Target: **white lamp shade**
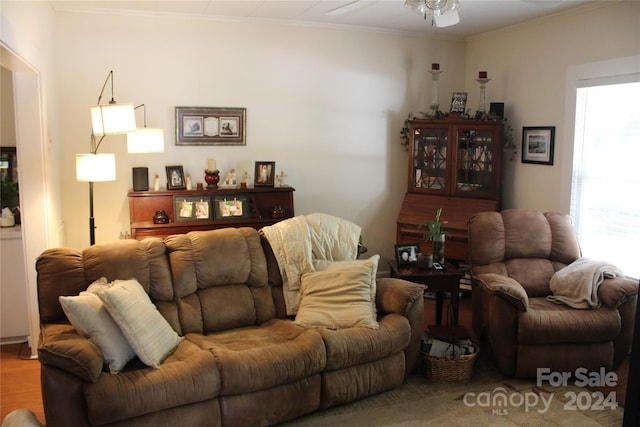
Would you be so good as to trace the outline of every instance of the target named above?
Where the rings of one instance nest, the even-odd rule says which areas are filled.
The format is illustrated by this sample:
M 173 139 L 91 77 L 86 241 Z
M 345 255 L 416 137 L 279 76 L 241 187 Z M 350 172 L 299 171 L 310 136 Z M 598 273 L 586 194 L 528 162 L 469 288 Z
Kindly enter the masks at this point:
M 134 131 L 136 128 L 134 106 L 127 104 L 102 104 L 91 107 L 92 130 L 95 135 L 103 135 L 120 134 Z
M 76 154 L 76 177 L 77 181 L 86 182 L 115 181 L 116 175 L 115 154 L 111 153 L 103 153 L 99 154 Z
M 136 131 L 127 134 L 127 149 L 128 153 L 159 153 L 164 152 L 164 130 L 156 128 L 145 128 L 137 128 Z

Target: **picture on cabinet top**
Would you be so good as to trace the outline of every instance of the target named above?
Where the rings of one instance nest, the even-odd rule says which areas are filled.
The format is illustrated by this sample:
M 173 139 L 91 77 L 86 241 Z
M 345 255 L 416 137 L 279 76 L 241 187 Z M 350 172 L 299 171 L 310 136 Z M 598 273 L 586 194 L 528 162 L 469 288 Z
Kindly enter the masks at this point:
M 450 112 L 455 113 L 464 113 L 466 109 L 467 97 L 468 94 L 465 92 L 453 92 L 452 99 L 451 108 Z

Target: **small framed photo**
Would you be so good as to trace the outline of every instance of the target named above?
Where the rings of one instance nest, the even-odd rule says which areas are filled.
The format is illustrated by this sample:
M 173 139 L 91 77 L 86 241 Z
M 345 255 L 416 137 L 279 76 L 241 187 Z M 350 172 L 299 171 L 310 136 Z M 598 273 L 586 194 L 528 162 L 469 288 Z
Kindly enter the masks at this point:
M 206 220 L 211 219 L 210 198 L 199 196 L 174 196 L 174 205 L 175 219 L 178 223 L 180 221 L 201 220 Z
M 275 177 L 275 162 L 271 161 L 255 161 L 254 186 L 257 187 L 261 186 L 265 187 L 274 187 Z
M 419 244 L 396 244 L 395 249 L 396 259 L 398 266 L 409 265 L 417 263 L 417 258 L 420 251 L 420 247 Z
M 246 218 L 250 217 L 250 211 L 249 196 L 242 194 L 234 194 L 236 195 L 214 196 L 215 219 L 223 219 Z
M 186 185 L 183 167 L 181 166 L 166 166 L 167 184 L 167 190 L 185 189 Z
M 555 126 L 545 126 L 541 127 L 523 127 L 522 146 L 522 163 L 531 163 L 547 165 L 553 165 L 554 146 L 555 130 Z
M 453 92 L 450 112 L 455 113 L 464 113 L 466 110 L 467 96 L 467 92 Z
M 246 145 L 245 132 L 246 108 L 191 107 L 175 107 L 176 131 L 176 145 Z

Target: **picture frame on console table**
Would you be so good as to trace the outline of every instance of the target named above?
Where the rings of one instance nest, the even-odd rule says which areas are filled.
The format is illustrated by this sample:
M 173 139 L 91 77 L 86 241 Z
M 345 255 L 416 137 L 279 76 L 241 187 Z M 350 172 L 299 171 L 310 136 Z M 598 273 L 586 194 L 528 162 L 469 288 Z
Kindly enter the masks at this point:
M 275 179 L 275 161 L 255 161 L 254 186 L 257 187 L 274 187 Z
M 544 126 L 540 127 L 523 127 L 522 140 L 522 163 L 529 163 L 547 165 L 553 165 L 554 146 L 555 130 L 555 126 Z
M 246 116 L 246 108 L 193 107 L 175 107 L 176 135 L 176 146 L 206 145 L 225 145 L 242 146 L 246 145 L 246 134 L 245 130 Z
M 184 173 L 183 166 L 166 166 L 167 186 L 167 190 L 171 190 L 186 189 L 186 183 Z
M 398 266 L 404 266 L 413 265 L 417 263 L 417 257 L 420 252 L 420 248 L 419 244 L 396 244 L 395 249 L 396 261 Z
M 212 218 L 211 211 L 211 201 L 210 197 L 194 196 L 174 196 L 173 198 L 174 202 L 175 222 L 188 221 L 209 220 Z
M 214 196 L 213 200 L 214 212 L 214 217 L 216 220 L 225 219 L 249 218 L 251 212 L 249 196 L 245 194 L 234 194 L 230 195 L 226 195 Z

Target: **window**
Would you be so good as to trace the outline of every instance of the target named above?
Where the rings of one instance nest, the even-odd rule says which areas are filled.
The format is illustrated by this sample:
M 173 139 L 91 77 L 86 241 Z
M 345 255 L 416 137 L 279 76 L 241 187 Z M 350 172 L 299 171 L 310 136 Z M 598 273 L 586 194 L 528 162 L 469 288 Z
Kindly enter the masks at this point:
M 577 89 L 573 170 L 571 189 L 571 212 L 584 257 L 608 261 L 620 268 L 628 277 L 640 278 L 640 259 L 636 246 L 640 239 L 640 109 L 637 105 L 640 94 L 640 85 L 636 77 L 634 82 L 583 87 Z

